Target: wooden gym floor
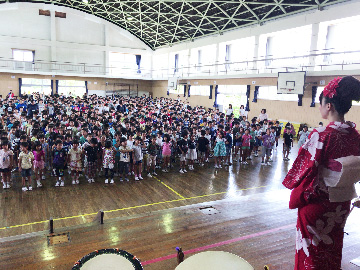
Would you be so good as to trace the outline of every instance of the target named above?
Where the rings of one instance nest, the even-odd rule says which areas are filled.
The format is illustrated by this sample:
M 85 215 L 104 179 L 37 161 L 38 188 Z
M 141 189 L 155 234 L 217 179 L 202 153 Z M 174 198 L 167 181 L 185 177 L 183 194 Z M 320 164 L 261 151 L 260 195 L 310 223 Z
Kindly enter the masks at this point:
M 161 173 L 155 178 L 120 183 L 117 177 L 115 185 L 105 185 L 102 178 L 97 178 L 97 183 L 89 184 L 82 179 L 80 185 L 72 186 L 68 178 L 64 187 L 54 188 L 55 179 L 48 177 L 43 188 L 23 193 L 20 188 L 20 178 L 15 176 L 13 189 L 0 191 L 0 269 L 70 269 L 76 260 L 97 249 L 108 248 L 118 248 L 123 249 L 137 256 L 142 262 L 145 270 L 171 270 L 176 268 L 175 246 L 181 246 L 186 253 L 186 257 L 194 253 L 207 250 L 221 250 L 230 252 L 241 256 L 257 269 L 262 269 L 264 264 L 270 264 L 276 269 L 292 269 L 295 249 L 295 233 L 296 211 L 288 209 L 289 191 L 282 187 L 281 182 L 293 162 L 283 162 L 280 151 L 274 153 L 273 166 L 260 166 L 260 157 L 252 159 L 251 165 L 235 165 L 227 169 L 214 170 L 211 163 L 203 168 L 195 166 L 196 170 L 181 176 L 175 167 L 170 173 Z M 343 270 L 360 269 L 349 262 L 360 255 L 360 231 L 358 230 L 359 210 L 355 209 L 348 219 L 344 244 Z M 68 233 L 71 241 L 57 245 L 48 245 L 48 221 L 50 217 L 54 218 L 55 234 Z M 105 210 L 105 224 L 99 225 L 97 218 L 98 210 Z M 291 154 L 291 161 L 295 158 L 297 150 L 296 145 Z M 211 207 L 205 210 L 199 208 Z

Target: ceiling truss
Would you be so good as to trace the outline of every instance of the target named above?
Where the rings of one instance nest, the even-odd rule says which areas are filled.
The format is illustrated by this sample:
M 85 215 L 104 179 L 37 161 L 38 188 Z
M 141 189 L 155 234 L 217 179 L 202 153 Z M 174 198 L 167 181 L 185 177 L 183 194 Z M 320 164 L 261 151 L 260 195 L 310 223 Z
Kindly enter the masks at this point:
M 347 1 L 347 0 L 239 0 L 209 0 L 205 1 L 185 0 L 72 0 L 34 0 L 30 1 L 0 0 L 0 3 L 11 2 L 34 2 L 49 3 L 69 7 L 83 11 L 104 19 L 113 23 L 129 31 L 143 41 L 150 47 L 154 49 L 187 41 L 192 41 L 198 38 L 211 35 L 218 35 L 230 30 L 251 25 L 257 24 L 261 25 L 267 21 L 305 11 L 313 9 L 321 9 L 329 5 Z

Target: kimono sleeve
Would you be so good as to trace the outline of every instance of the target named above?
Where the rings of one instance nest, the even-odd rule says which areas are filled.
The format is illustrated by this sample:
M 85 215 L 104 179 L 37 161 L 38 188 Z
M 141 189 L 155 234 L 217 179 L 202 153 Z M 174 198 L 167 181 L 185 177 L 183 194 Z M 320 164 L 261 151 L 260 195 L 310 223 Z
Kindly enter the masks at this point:
M 306 142 L 300 149 L 297 157 L 288 173 L 283 181 L 283 185 L 289 189 L 292 189 L 289 205 L 290 209 L 299 208 L 307 204 L 313 198 L 317 196 L 317 187 L 319 182 L 318 179 L 319 166 L 322 162 L 323 150 L 324 143 L 322 138 L 317 130 L 314 130 L 310 135 L 308 140 Z

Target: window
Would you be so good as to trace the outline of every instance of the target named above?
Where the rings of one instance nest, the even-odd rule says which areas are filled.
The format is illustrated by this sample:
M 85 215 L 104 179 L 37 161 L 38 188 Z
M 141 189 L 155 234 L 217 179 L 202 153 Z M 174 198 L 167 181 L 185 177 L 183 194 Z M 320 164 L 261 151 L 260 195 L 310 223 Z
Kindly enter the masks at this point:
M 51 80 L 49 79 L 41 79 L 27 78 L 23 78 L 22 81 L 21 90 L 21 94 L 24 95 L 24 94 L 31 95 L 34 93 L 38 93 L 46 95 L 51 95 L 52 90 L 51 87 Z
M 34 62 L 34 58 L 35 52 L 36 51 L 28 50 L 12 49 L 13 57 L 14 60 L 17 61 Z
M 200 50 L 198 50 L 197 57 L 197 70 L 199 71 L 201 70 L 202 58 L 202 51 Z
M 277 94 L 277 87 L 275 86 L 262 86 L 260 87 L 259 88 L 258 99 L 272 100 L 287 101 L 298 101 L 298 95 L 296 94 Z
M 136 56 L 133 54 L 122 53 L 114 52 L 110 52 L 109 56 L 110 72 L 113 75 L 118 75 L 125 74 L 125 75 L 129 74 L 133 75 L 137 74 L 138 68 L 136 61 Z
M 59 82 L 58 89 L 58 93 L 59 95 L 72 96 L 83 96 L 86 92 L 86 90 L 85 81 L 69 80 L 60 80 Z
M 190 90 L 190 94 L 191 96 L 196 95 L 205 96 L 209 96 L 210 94 L 210 86 L 206 85 L 208 86 L 202 85 L 197 85 L 195 86 L 191 86 Z

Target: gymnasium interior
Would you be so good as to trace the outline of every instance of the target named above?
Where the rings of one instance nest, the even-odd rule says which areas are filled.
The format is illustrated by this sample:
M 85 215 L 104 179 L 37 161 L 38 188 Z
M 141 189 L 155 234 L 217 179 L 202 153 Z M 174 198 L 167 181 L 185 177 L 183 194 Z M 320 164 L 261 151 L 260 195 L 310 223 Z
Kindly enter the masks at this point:
M 15 97 L 37 93 L 47 96 L 81 96 L 85 95 L 166 98 L 178 99 L 192 107 L 213 108 L 225 113 L 231 103 L 236 117 L 242 104 L 247 109 L 249 120 L 258 117 L 264 108 L 269 118 L 284 127 L 289 121 L 297 132 L 305 123 L 312 131 L 322 121 L 327 125 L 319 113 L 319 95 L 333 78 L 351 75 L 360 80 L 360 0 L 210 0 L 206 1 L 184 0 L 56 0 L 28 1 L 0 0 L 0 98 L 5 99 L 11 89 Z M 203 266 L 217 256 L 217 252 L 225 252 L 228 257 L 219 257 L 217 269 L 292 270 L 294 265 L 297 211 L 289 209 L 290 191 L 281 184 L 297 156 L 298 148 L 296 138 L 287 163 L 283 159 L 281 138 L 279 149 L 273 152 L 272 166 L 261 166 L 261 157 L 253 157 L 248 166 L 236 163 L 220 170 L 214 169 L 213 160 L 184 175 L 175 170 L 136 182 L 107 185 L 102 180 L 93 184 L 69 185 L 59 189 L 45 179 L 42 190 L 23 193 L 20 187 L 20 176 L 13 173 L 14 188 L 0 191 L 0 269 L 44 270 L 49 269 L 138 269 L 153 270 L 210 269 Z M 360 210 L 356 207 L 349 216 L 345 228 L 342 264 L 342 270 L 360 270 Z M 130 261 L 132 266 L 108 266 L 104 261 L 94 268 L 79 267 L 89 253 L 92 258 L 112 254 L 120 255 Z M 346 118 L 360 126 L 360 103 L 355 101 Z M 203 254 L 202 262 L 190 266 L 191 256 Z M 357 182 L 356 189 L 359 195 L 360 187 Z

